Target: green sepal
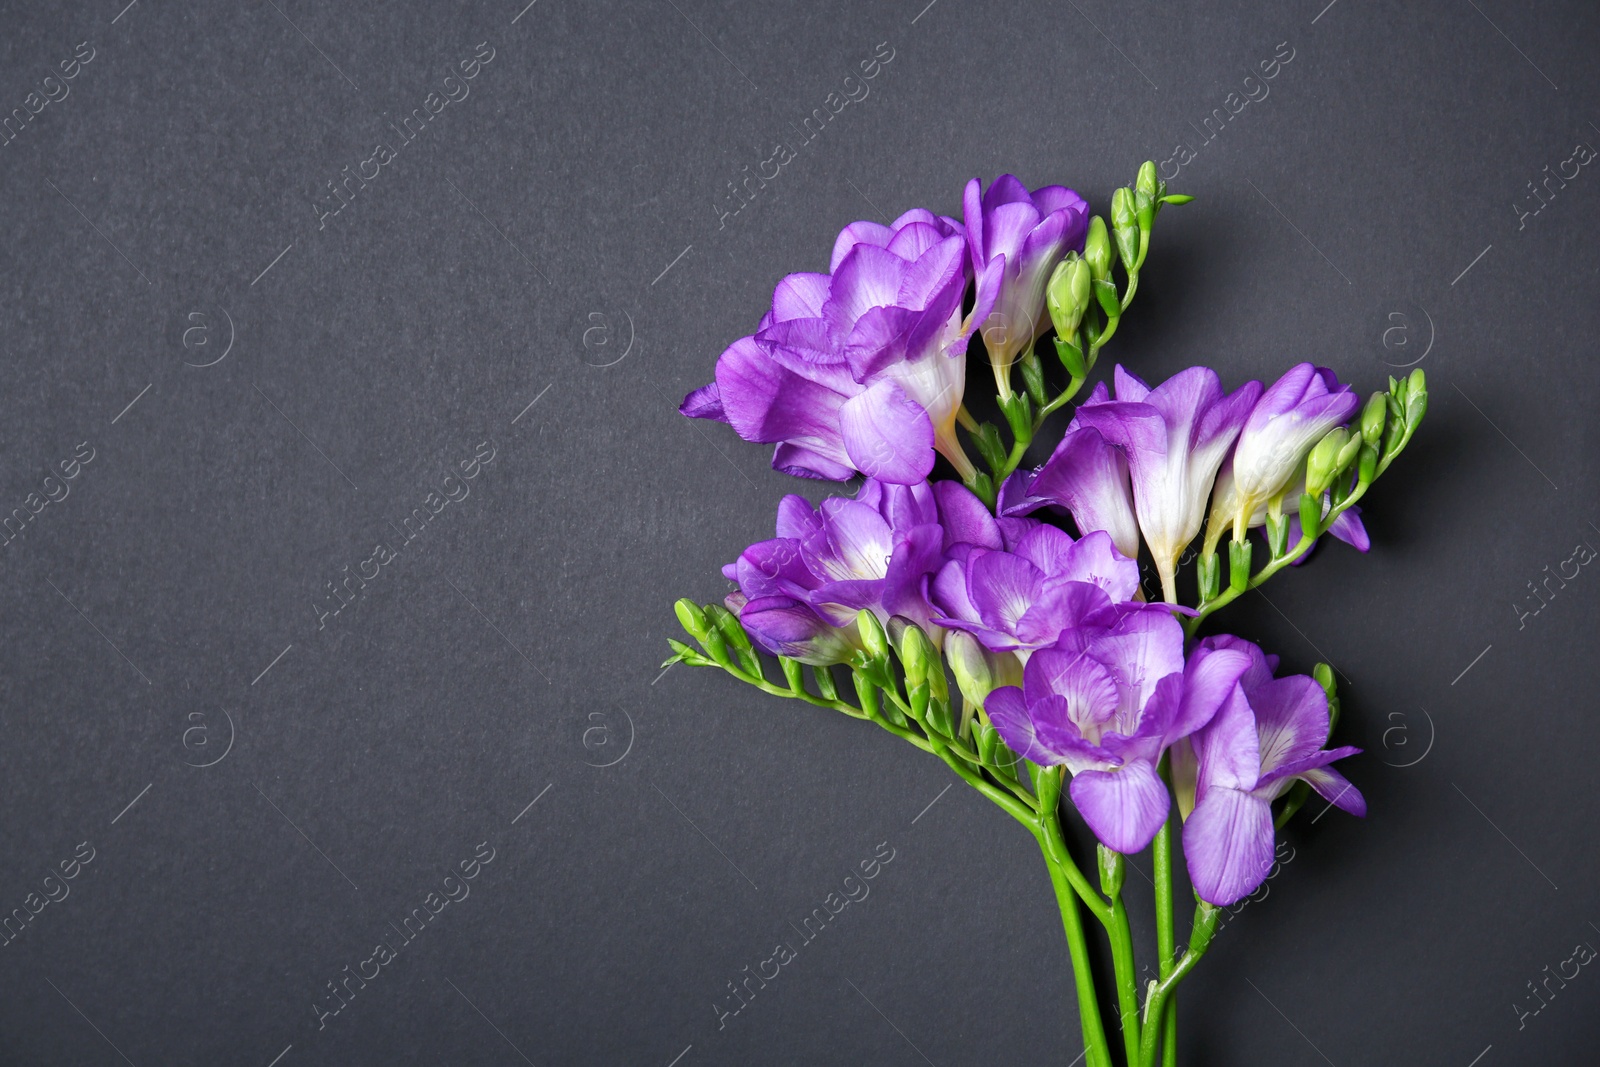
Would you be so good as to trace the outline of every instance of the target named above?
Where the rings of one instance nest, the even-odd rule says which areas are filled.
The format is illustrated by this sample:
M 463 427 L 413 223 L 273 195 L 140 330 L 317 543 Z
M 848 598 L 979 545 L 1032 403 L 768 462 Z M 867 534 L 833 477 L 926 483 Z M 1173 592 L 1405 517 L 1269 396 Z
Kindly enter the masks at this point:
M 1197 574 L 1200 602 L 1204 604 L 1217 598 L 1220 593 L 1220 558 L 1215 552 L 1201 554 L 1197 562 Z
M 1125 880 L 1126 866 L 1124 855 L 1097 842 L 1097 863 L 1101 890 L 1109 899 L 1114 900 L 1118 897 Z
M 1032 407 L 1028 396 L 1024 393 L 1015 393 L 1008 397 L 996 398 L 1012 432 L 1013 440 L 1029 440 L 1032 434 Z M 991 468 L 997 470 L 1002 469 L 1009 457 L 1002 455 L 1000 464 L 991 464 Z
M 751 641 L 736 616 L 726 609 L 715 605 L 707 605 L 705 609 L 707 617 L 713 621 L 717 630 L 736 654 L 740 663 L 748 673 L 758 678 L 764 677 L 759 658 Z
M 805 693 L 802 665 L 799 661 L 779 655 L 778 659 L 787 683 L 791 691 L 797 694 Z
M 1043 405 L 1046 400 L 1046 386 L 1042 363 L 1037 354 L 1031 349 L 1020 358 L 1019 365 L 1027 393 L 1035 405 Z
M 991 422 L 983 422 L 972 436 L 980 455 L 992 470 L 1001 470 L 1007 461 L 1007 452 L 1002 442 L 999 429 Z
M 1269 546 L 1270 558 L 1274 560 L 1282 558 L 1287 551 L 1288 521 L 1287 517 L 1282 515 L 1274 515 L 1269 512 L 1266 516 L 1265 527 Z
M 1251 570 L 1252 543 L 1248 540 L 1229 542 L 1230 589 L 1235 592 L 1242 592 L 1248 587 Z
M 1193 202 L 1195 198 L 1193 195 L 1185 194 L 1169 194 L 1158 198 L 1158 202 L 1168 204 L 1179 206 Z
M 1108 235 L 1105 219 L 1097 215 L 1091 218 L 1085 240 L 1083 258 L 1090 266 L 1092 279 L 1097 281 L 1109 278 L 1111 271 L 1111 246 Z
M 1375 448 L 1381 442 L 1388 408 L 1386 396 L 1383 392 L 1374 392 L 1369 398 L 1362 412 L 1360 424 L 1360 433 L 1365 444 Z
M 1081 379 L 1087 377 L 1087 370 L 1083 354 L 1080 348 L 1074 342 L 1057 337 L 1054 341 L 1058 356 L 1064 368 L 1073 379 Z
M 1299 516 L 1303 536 L 1308 536 L 1314 539 L 1321 535 L 1322 501 L 1309 493 L 1302 493 L 1299 503 Z
M 839 698 L 838 689 L 830 668 L 826 666 L 813 666 L 812 672 L 818 694 L 826 700 L 835 701 Z
M 1121 311 L 1120 297 L 1114 282 L 1110 278 L 1096 280 L 1093 287 L 1095 295 L 1103 311 L 1109 320 L 1114 320 L 1120 317 Z
M 675 654 L 660 665 L 663 670 L 676 663 L 683 662 L 693 666 L 708 666 L 715 665 L 705 655 L 685 643 L 669 638 L 668 642 Z

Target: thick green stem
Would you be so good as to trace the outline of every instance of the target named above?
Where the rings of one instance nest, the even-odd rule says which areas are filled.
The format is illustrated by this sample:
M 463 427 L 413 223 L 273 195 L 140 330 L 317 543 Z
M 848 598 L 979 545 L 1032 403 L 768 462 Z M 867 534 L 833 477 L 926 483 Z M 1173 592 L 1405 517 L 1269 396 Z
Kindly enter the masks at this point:
M 1061 833 L 1058 810 L 1062 782 L 1060 768 L 1045 768 L 1039 775 L 1036 785 L 1038 805 L 1034 831 L 1047 865 L 1055 891 L 1072 962 L 1087 1067 L 1112 1067 L 1110 1051 L 1100 1014 L 1078 899 L 1087 885 L 1080 889 L 1074 882 L 1072 875 L 1082 882 L 1082 876 L 1066 851 Z M 1093 899 L 1101 902 L 1108 914 L 1111 907 L 1089 889 Z
M 1162 1027 L 1151 1022 L 1160 1020 L 1178 983 L 1192 970 L 1206 951 L 1218 925 L 1222 909 L 1201 901 L 1197 905 L 1188 946 L 1169 974 L 1153 987 L 1146 1001 L 1139 1063 L 1141 1067 L 1155 1067 L 1158 1041 Z
M 1157 941 L 1160 978 L 1164 980 L 1170 976 L 1176 963 L 1173 905 L 1173 871 L 1171 841 L 1177 818 L 1177 810 L 1169 810 L 1168 818 L 1156 835 L 1153 844 L 1153 856 Z M 1164 1062 L 1176 1063 L 1176 1009 L 1175 1001 L 1149 1025 L 1160 1028 Z
M 1131 929 L 1126 909 L 1119 895 L 1113 900 L 1111 921 L 1107 927 L 1111 942 L 1116 979 L 1120 1023 L 1127 1061 L 1130 1065 L 1137 1064 L 1141 1046 L 1141 1032 L 1137 993 L 1137 977 Z

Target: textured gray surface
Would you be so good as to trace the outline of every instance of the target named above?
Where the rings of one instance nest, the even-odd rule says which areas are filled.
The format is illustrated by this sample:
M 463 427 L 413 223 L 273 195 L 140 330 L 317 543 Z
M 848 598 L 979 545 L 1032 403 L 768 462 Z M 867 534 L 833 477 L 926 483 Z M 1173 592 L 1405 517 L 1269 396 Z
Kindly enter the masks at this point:
M 1585 165 L 1536 215 L 1529 185 L 1599 140 L 1593 7 L 1540 1 L 1240 5 L 937 3 L 394 3 L 77 1 L 0 10 L 0 106 L 23 109 L 0 153 L 1 501 L 5 512 L 56 495 L 0 553 L 0 907 L 22 909 L 60 863 L 77 873 L 0 953 L 0 1061 L 23 1064 L 639 1063 L 644 1064 L 1068 1062 L 1079 1049 L 1059 922 L 1034 844 L 939 765 L 878 730 L 754 695 L 715 673 L 659 669 L 677 595 L 720 596 L 719 565 L 770 530 L 775 501 L 796 483 L 767 469 L 767 450 L 673 412 L 728 341 L 750 330 L 782 273 L 823 267 L 838 227 L 922 205 L 953 214 L 968 176 L 1071 184 L 1098 206 L 1150 156 L 1198 203 L 1163 216 L 1135 309 L 1106 355 L 1153 379 L 1203 360 L 1233 385 L 1310 357 L 1371 390 L 1394 365 L 1422 359 L 1433 409 L 1414 447 L 1369 498 L 1370 557 L 1337 546 L 1216 620 L 1306 667 L 1324 654 L 1349 678 L 1343 736 L 1370 749 L 1349 771 L 1372 802 L 1369 820 L 1301 818 L 1269 896 L 1232 919 L 1182 998 L 1186 1064 L 1585 1064 L 1600 1033 L 1600 980 L 1582 971 L 1537 1013 L 1529 988 L 1599 935 L 1595 700 L 1600 578 L 1584 566 L 1536 616 L 1528 593 L 1596 531 L 1595 215 L 1600 179 Z M 879 846 L 893 857 L 856 901 L 720 1030 L 714 1004 Z M 879 47 L 892 57 L 809 144 L 796 130 Z M 737 215 L 725 193 L 781 141 L 795 158 Z M 395 955 L 337 1016 L 327 988 L 386 939 Z M 337 616 L 327 582 L 378 572 Z M 408 941 L 397 928 L 429 900 L 443 910 Z M 432 105 L 439 112 L 405 142 L 391 124 Z M 347 205 L 327 185 L 361 169 L 369 178 Z M 1280 51 L 1293 53 L 1265 88 L 1245 78 Z

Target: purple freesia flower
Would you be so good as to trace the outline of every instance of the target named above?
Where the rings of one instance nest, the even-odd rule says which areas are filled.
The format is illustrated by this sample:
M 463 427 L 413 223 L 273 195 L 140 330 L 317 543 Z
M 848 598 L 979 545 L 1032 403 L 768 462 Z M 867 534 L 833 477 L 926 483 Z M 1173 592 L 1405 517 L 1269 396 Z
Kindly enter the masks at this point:
M 1250 893 L 1264 880 L 1272 864 L 1274 829 L 1270 804 L 1296 780 L 1304 780 L 1326 800 L 1359 817 L 1367 810 L 1360 792 L 1328 764 L 1361 751 L 1350 746 L 1324 750 L 1329 728 L 1328 697 L 1315 679 L 1302 675 L 1273 679 L 1276 657 L 1266 657 L 1256 645 L 1235 637 L 1219 636 L 1203 639 L 1195 656 L 1247 655 L 1249 666 L 1214 717 L 1191 738 L 1196 759 L 1192 810 L 1184 824 L 1183 841 L 1191 880 L 1201 899 L 1218 906 L 1230 905 Z
M 740 588 L 726 600 L 757 644 L 773 653 L 816 664 L 844 662 L 861 645 L 855 621 L 860 609 L 869 609 L 884 623 L 898 614 L 920 625 L 938 642 L 943 631 L 932 624 L 933 611 L 924 591 L 925 579 L 937 569 L 945 553 L 961 543 L 1001 544 L 998 526 L 981 501 L 958 482 L 903 485 L 867 479 L 854 499 L 831 497 L 815 508 L 798 495 L 786 496 L 778 507 L 776 538 L 749 546 L 723 573 Z
M 1261 392 L 1260 382 L 1252 381 L 1225 395 L 1215 371 L 1200 366 L 1183 371 L 1153 389 L 1118 365 L 1115 370 L 1115 401 L 1087 402 L 1078 409 L 1076 420 L 1121 450 L 1129 463 L 1138 523 L 1162 581 L 1165 599 L 1175 602 L 1175 574 L 1179 556 L 1199 532 L 1216 472 Z
M 1056 647 L 1035 652 L 1028 660 L 1022 687 L 1003 687 L 992 692 L 984 705 L 993 725 L 1013 751 L 1039 765 L 1064 765 L 1073 773 L 1069 794 L 1100 842 L 1120 853 L 1136 853 L 1148 845 L 1167 816 L 1171 798 L 1156 769 L 1164 750 L 1209 722 L 1251 662 L 1243 652 L 1219 651 L 1184 661 L 1184 633 L 1176 618 L 1161 605 L 1124 605 L 1119 611 L 1099 613 L 1064 633 Z
M 970 633 L 992 652 L 1016 652 L 1025 660 L 1034 650 L 1054 645 L 1065 630 L 1092 620 L 1117 618 L 1121 605 L 1132 599 L 1138 587 L 1138 564 L 1118 553 L 1108 534 L 1098 530 L 1077 541 L 1056 527 L 1028 519 L 1002 519 L 999 526 L 1005 545 L 970 542 L 951 553 L 930 584 L 936 624 Z
M 1294 366 L 1262 394 L 1244 423 L 1230 457 L 1217 477 L 1212 522 L 1232 524 L 1235 539 L 1242 539 L 1254 515 L 1292 489 L 1311 448 L 1331 430 L 1347 421 L 1356 411 L 1361 401 L 1348 385 L 1340 384 L 1332 370 L 1303 363 Z
M 773 467 L 799 476 L 845 480 L 859 472 L 885 482 L 911 484 L 923 481 L 932 469 L 936 448 L 966 477 L 974 472 L 955 437 L 955 420 L 965 389 L 965 346 L 975 322 L 990 312 L 995 288 L 980 289 L 972 315 L 963 321 L 961 307 L 968 279 L 960 225 L 918 209 L 900 217 L 890 228 L 862 222 L 848 226 L 835 243 L 831 274 L 800 273 L 787 276 L 776 286 L 772 305 L 755 335 L 736 341 L 719 357 L 715 382 L 688 395 L 679 409 L 684 415 L 728 422 L 745 440 L 776 443 Z
M 1048 460 L 1034 472 L 1019 471 L 1007 480 L 1001 491 L 1001 514 L 1008 516 L 1026 515 L 1039 508 L 1052 505 L 1068 509 L 1081 533 L 1102 530 L 1108 533 L 1121 555 L 1136 560 L 1141 542 L 1134 510 L 1127 460 L 1121 451 L 1109 444 L 1097 429 L 1081 426 L 1075 419 Z M 1098 383 L 1085 404 L 1105 403 L 1109 399 L 1104 383 Z
M 971 179 L 964 190 L 963 207 L 968 251 L 979 292 L 997 293 L 992 309 L 981 316 L 983 337 L 1002 397 L 1010 396 L 1009 368 L 1049 326 L 1044 293 L 1051 272 L 1068 250 L 1082 251 L 1088 224 L 1088 204 L 1073 191 L 1061 186 L 1044 186 L 1030 193 L 1016 177 L 1001 175 L 981 196 L 979 179 Z

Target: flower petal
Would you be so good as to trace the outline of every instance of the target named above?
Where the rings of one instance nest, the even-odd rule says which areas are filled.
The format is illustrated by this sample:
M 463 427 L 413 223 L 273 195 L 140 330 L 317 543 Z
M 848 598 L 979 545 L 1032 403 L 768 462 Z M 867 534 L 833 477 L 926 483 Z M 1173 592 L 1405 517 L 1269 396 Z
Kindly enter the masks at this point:
M 1166 818 L 1170 804 L 1169 793 L 1149 760 L 1134 759 L 1115 771 L 1092 770 L 1074 774 L 1069 791 L 1074 803 L 1097 838 L 1109 848 L 1124 854 L 1138 853 L 1148 846 Z
M 885 481 L 909 484 L 924 480 L 934 465 L 934 429 L 926 411 L 908 397 L 896 382 L 880 380 L 858 395 L 844 402 L 838 410 L 838 422 L 846 452 L 857 469 L 868 476 Z
M 1265 880 L 1273 862 L 1273 829 L 1270 805 L 1263 799 L 1233 788 L 1215 788 L 1199 800 L 1183 828 L 1183 848 L 1191 881 L 1199 897 L 1216 906 L 1228 906 L 1249 894 Z

